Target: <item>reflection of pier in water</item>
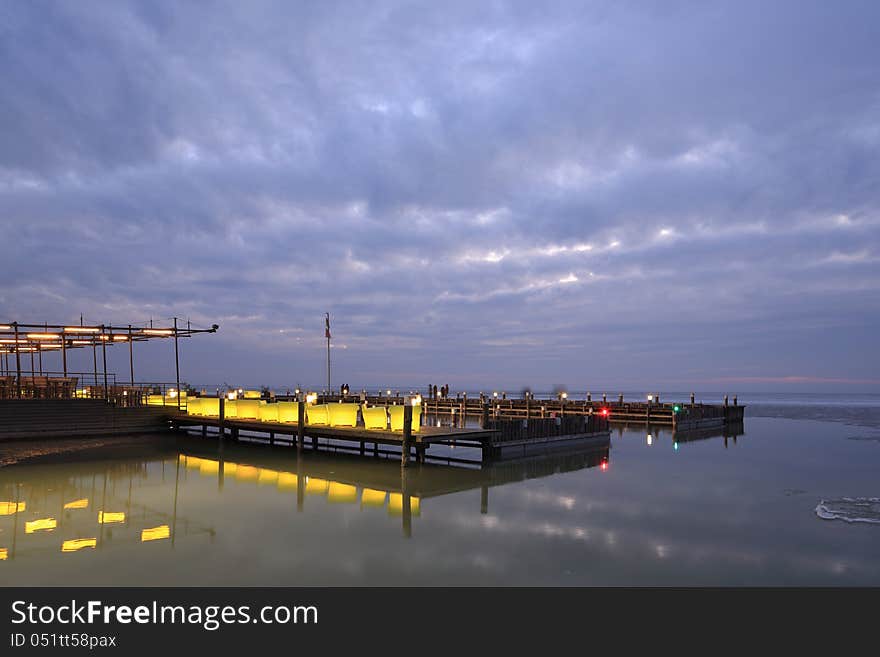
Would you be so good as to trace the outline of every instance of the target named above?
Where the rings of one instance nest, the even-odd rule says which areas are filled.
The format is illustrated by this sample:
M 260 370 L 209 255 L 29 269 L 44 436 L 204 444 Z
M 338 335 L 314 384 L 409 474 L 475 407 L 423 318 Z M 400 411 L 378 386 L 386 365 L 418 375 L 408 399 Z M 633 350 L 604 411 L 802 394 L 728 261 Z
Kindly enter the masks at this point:
M 176 539 L 184 536 L 207 535 L 212 541 L 215 529 L 201 525 L 178 513 L 177 502 L 181 472 L 176 459 L 155 461 L 107 461 L 88 463 L 41 465 L 32 469 L 8 468 L 0 472 L 0 561 L 12 560 L 18 557 L 51 552 L 69 553 L 103 549 L 119 545 L 167 543 L 173 550 Z M 174 476 L 174 493 L 167 501 L 167 510 L 158 509 L 135 501 L 138 494 L 151 487 L 149 467 L 154 466 L 161 469 L 161 483 Z M 65 475 L 55 474 L 62 469 Z
M 181 453 L 181 462 L 189 469 L 197 469 L 202 476 L 215 478 L 219 489 L 223 489 L 226 479 L 264 484 L 275 484 L 279 491 L 295 493 L 297 510 L 303 511 L 309 496 L 319 495 L 334 503 L 360 504 L 361 507 L 387 507 L 389 514 L 401 517 L 404 535 L 411 536 L 413 517 L 420 515 L 422 500 L 470 490 L 481 489 L 481 513 L 488 513 L 489 489 L 500 485 L 598 466 L 604 470 L 609 466 L 610 442 L 575 451 L 561 452 L 557 451 L 521 459 L 485 463 L 480 467 L 461 467 L 428 462 L 411 469 L 404 469 L 392 461 L 340 453 L 329 459 L 309 453 L 291 457 L 288 468 L 278 468 L 279 455 L 285 453 L 285 449 L 258 445 L 243 446 L 229 445 L 219 449 L 206 449 L 204 441 L 188 441 Z
M 647 446 L 651 446 L 657 443 L 667 435 L 671 438 L 673 448 L 678 449 L 678 444 L 706 440 L 714 438 L 722 438 L 724 447 L 735 446 L 738 438 L 744 435 L 744 427 L 742 422 L 735 422 L 727 425 L 700 429 L 693 429 L 685 431 L 679 430 L 671 430 L 665 426 L 656 426 L 640 424 L 630 425 L 623 424 L 615 427 L 618 439 L 622 437 L 625 430 L 630 432 L 645 431 L 645 438 Z

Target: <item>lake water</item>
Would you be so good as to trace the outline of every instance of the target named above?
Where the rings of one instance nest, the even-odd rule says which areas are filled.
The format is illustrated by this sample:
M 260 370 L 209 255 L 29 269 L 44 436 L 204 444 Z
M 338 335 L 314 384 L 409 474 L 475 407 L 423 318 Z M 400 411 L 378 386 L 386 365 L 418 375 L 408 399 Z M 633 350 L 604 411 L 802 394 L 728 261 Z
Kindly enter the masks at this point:
M 195 438 L 135 448 L 99 460 L 93 452 L 72 462 L 25 462 L 0 469 L 0 582 L 4 585 L 731 585 L 880 585 L 880 429 L 872 421 L 880 404 L 842 404 L 831 418 L 807 419 L 793 400 L 766 400 L 747 411 L 744 435 L 675 442 L 669 432 L 631 428 L 613 431 L 609 448 L 498 463 L 483 470 L 437 463 L 411 467 L 402 475 L 398 460 L 307 452 L 298 460 L 294 449 L 230 445 L 219 455 L 213 443 Z M 466 457 L 466 448 L 443 452 Z

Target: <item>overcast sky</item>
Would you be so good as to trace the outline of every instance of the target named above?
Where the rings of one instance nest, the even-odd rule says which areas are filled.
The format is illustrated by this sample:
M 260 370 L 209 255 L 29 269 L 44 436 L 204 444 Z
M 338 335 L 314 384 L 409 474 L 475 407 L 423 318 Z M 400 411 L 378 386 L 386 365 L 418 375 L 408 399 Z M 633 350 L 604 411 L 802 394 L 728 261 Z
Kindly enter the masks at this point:
M 0 3 L 0 216 L 3 248 L 0 320 L 135 323 L 177 316 L 221 331 L 186 343 L 182 357 L 184 378 L 196 383 L 319 384 L 325 379 L 323 312 L 332 313 L 334 384 L 407 386 L 434 382 L 476 388 L 567 385 L 574 389 L 880 390 L 880 4 L 873 2 L 422 2 L 9 2 Z M 143 349 L 138 375 L 173 381 L 170 343 Z M 120 350 L 110 364 L 125 374 L 128 356 Z

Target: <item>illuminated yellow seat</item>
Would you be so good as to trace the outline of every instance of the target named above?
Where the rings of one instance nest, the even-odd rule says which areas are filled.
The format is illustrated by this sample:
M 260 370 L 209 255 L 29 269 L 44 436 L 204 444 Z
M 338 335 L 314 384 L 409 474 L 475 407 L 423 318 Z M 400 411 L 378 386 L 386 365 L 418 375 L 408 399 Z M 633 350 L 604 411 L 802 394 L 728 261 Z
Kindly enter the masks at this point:
M 279 422 L 279 414 L 278 403 L 272 403 L 260 402 L 259 413 L 259 420 L 266 422 Z
M 147 396 L 147 405 L 153 405 L 164 406 L 165 400 L 164 395 L 159 395 L 151 394 Z
M 261 399 L 261 392 L 258 390 L 245 390 L 242 395 L 244 399 Z
M 256 399 L 246 399 L 242 400 L 237 400 L 236 404 L 237 412 L 237 417 L 240 419 L 259 419 L 260 415 L 260 400 Z
M 307 423 L 317 425 L 329 425 L 329 419 L 328 404 L 321 404 L 319 405 L 314 405 L 308 406 L 306 410 L 307 416 Z
M 368 408 L 365 403 L 362 407 L 362 412 L 364 420 L 365 428 L 370 429 L 380 429 L 385 430 L 388 426 L 387 410 L 383 407 L 376 407 Z
M 199 398 L 200 414 L 206 416 L 219 417 L 219 398 L 213 397 L 202 397 L 204 398 Z M 189 402 L 192 403 L 193 399 Z
M 404 414 L 404 405 L 395 405 L 389 407 L 390 422 L 392 431 L 404 431 L 404 426 L 403 420 Z M 420 430 L 421 405 L 412 406 L 412 432 L 417 434 Z
M 238 402 L 237 400 L 227 400 L 224 405 L 224 417 L 230 419 L 234 419 L 238 418 L 238 412 L 237 408 Z
M 187 415 L 203 415 L 202 410 L 202 398 L 193 398 L 188 401 L 186 411 Z
M 358 404 L 349 403 L 333 403 L 327 405 L 328 410 L 329 424 L 334 427 L 341 426 L 357 427 Z
M 297 423 L 298 421 L 298 402 L 284 401 L 286 402 L 278 402 L 274 405 L 277 406 L 278 422 Z

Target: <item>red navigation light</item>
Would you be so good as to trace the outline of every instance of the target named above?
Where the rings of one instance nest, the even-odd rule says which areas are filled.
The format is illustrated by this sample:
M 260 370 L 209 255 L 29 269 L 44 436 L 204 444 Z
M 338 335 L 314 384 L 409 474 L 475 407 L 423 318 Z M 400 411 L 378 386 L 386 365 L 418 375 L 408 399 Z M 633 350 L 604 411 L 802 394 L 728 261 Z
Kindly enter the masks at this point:
M 601 411 L 601 415 L 604 416 L 608 416 L 609 414 L 609 409 L 607 408 L 602 408 Z
M 603 471 L 607 471 L 608 467 L 608 462 L 607 460 L 603 460 L 600 465 L 600 469 Z

